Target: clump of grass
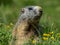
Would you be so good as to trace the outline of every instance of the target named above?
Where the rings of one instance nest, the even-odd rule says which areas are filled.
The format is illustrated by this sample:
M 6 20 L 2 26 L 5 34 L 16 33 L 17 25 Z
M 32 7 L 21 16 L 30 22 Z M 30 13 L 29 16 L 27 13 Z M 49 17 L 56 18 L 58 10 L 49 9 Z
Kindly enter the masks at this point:
M 11 23 L 7 25 L 3 23 L 0 23 L 0 45 L 9 45 L 9 41 L 11 40 L 12 36 L 11 37 L 12 31 L 12 29 L 13 23 Z

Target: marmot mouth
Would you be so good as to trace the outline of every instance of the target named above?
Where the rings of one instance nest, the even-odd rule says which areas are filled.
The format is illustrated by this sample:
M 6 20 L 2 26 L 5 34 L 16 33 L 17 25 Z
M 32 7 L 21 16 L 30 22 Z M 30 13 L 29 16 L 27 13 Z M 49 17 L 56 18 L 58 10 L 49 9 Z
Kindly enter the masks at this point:
M 40 16 L 35 16 L 33 19 L 29 20 L 29 23 L 35 23 L 39 22 L 40 18 Z
M 35 23 L 39 22 L 40 18 L 40 16 L 36 16 L 36 18 L 35 16 L 32 22 Z
M 34 20 L 36 20 L 40 19 L 40 16 L 35 16 Z

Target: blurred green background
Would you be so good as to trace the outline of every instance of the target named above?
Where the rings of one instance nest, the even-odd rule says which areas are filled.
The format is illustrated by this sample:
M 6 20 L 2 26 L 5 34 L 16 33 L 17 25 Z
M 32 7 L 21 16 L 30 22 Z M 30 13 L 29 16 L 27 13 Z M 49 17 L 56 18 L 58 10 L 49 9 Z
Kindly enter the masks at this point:
M 40 21 L 41 24 L 45 27 L 46 27 L 45 30 L 48 31 L 49 29 L 49 31 L 60 32 L 60 0 L 0 0 L 0 45 L 8 45 L 9 40 L 10 42 L 11 36 L 11 32 L 13 27 L 17 21 L 20 11 L 20 9 L 26 6 L 37 5 L 42 7 L 43 9 L 43 15 Z M 53 25 L 52 30 L 51 27 L 53 24 L 54 26 Z M 48 27 L 48 28 L 47 29 L 47 27 Z M 54 30 L 53 28 L 54 27 Z M 56 30 L 57 28 L 57 31 Z

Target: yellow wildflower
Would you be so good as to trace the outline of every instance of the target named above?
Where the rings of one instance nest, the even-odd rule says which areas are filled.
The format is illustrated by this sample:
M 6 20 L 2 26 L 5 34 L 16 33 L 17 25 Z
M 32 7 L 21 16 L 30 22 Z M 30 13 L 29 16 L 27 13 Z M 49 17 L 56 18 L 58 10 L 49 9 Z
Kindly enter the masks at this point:
M 10 23 L 10 25 L 13 25 L 13 23 Z
M 47 37 L 43 37 L 43 40 L 48 40 L 48 38 Z
M 36 40 L 32 40 L 32 43 L 35 44 L 36 42 Z
M 44 33 L 43 36 L 45 36 L 49 37 L 51 35 L 49 34 Z
M 49 32 L 49 34 L 53 34 L 55 32 Z
M 56 39 L 52 36 L 51 39 L 54 40 Z
M 6 28 L 10 28 L 9 24 L 8 26 L 7 24 Z
M 57 33 L 57 36 L 60 36 L 60 33 Z
M 60 36 L 58 36 L 59 37 L 60 39 Z
M 60 38 L 60 33 L 57 33 L 57 37 Z

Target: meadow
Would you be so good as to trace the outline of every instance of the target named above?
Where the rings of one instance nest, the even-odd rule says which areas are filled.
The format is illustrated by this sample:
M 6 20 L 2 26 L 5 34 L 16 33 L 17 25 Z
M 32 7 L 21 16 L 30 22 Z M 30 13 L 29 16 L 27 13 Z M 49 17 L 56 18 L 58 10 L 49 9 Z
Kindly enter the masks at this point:
M 42 38 L 43 40 L 42 41 L 38 41 L 38 42 L 34 40 L 33 39 L 30 43 L 30 45 L 56 45 L 60 45 L 60 16 L 59 18 L 60 14 L 60 0 L 7 0 L 3 1 L 5 0 L 0 0 L 0 45 L 9 45 L 10 39 L 11 41 L 12 36 L 11 36 L 13 28 L 18 19 L 20 11 L 20 9 L 26 6 L 35 5 L 41 6 L 43 9 L 43 14 L 41 20 L 40 18 L 40 23 L 44 28 L 44 33 Z M 29 44 L 23 44 L 25 45 L 29 45 Z

